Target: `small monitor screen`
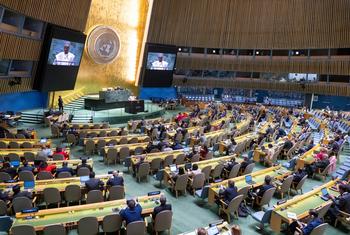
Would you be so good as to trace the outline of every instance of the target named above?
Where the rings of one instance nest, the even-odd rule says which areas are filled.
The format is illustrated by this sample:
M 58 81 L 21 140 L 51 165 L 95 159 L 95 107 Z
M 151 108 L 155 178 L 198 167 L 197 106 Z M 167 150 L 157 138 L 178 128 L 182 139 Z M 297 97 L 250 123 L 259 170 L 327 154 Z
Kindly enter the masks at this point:
M 20 161 L 12 161 L 10 162 L 11 166 L 15 167 L 19 167 L 20 163 Z
M 185 166 L 185 170 L 188 170 L 192 168 L 192 163 L 186 163 Z
M 152 70 L 173 70 L 175 65 L 176 58 L 176 54 L 164 53 L 150 52 L 148 53 L 147 62 L 147 69 Z
M 83 183 L 84 183 L 89 180 L 89 176 L 81 176 L 80 178 L 80 182 Z
M 252 176 L 250 175 L 246 175 L 245 178 L 246 182 L 251 182 L 252 180 Z
M 177 169 L 177 168 L 176 164 L 172 164 L 171 166 L 170 164 L 170 170 L 171 172 L 175 172 Z
M 40 143 L 46 143 L 47 141 L 47 139 L 46 138 L 42 138 L 40 141 Z
M 35 185 L 35 181 L 24 181 L 24 188 L 27 189 L 33 189 Z
M 217 226 L 212 226 L 214 227 L 209 227 L 207 231 L 208 233 L 208 235 L 215 235 L 219 234 L 219 230 L 218 230 Z
M 159 195 L 160 193 L 160 191 L 152 191 L 154 192 L 149 192 L 148 195 L 149 196 Z
M 52 38 L 52 40 L 50 48 L 48 60 L 48 64 L 52 65 L 63 66 L 79 66 L 84 47 L 84 44 L 67 40 L 58 39 L 56 38 Z
M 328 191 L 327 188 L 322 188 L 321 190 L 322 196 L 327 196 L 328 195 Z

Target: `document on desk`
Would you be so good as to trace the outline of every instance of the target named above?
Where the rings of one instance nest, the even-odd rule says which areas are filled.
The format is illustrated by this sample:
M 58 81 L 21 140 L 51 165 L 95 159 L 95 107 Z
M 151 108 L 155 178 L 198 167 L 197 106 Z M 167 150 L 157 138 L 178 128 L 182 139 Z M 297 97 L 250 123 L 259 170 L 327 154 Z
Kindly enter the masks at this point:
M 297 216 L 296 213 L 291 212 L 287 212 L 287 217 L 294 220 L 297 220 Z

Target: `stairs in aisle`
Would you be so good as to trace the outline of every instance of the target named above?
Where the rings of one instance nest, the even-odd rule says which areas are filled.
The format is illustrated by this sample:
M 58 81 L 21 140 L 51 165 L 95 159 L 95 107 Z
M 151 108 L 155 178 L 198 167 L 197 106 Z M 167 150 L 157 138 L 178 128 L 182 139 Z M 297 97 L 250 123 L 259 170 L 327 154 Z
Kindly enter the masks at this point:
M 35 124 L 39 124 L 43 123 L 43 113 L 42 109 L 41 111 L 36 110 L 34 111 L 25 111 L 21 113 L 21 120 L 20 118 L 19 122 L 24 123 Z
M 350 171 L 350 147 L 349 143 L 345 143 L 343 150 L 340 154 L 343 155 L 345 155 L 345 157 L 346 158 L 342 159 L 342 163 L 337 170 L 332 176 L 338 178 L 342 178 L 347 176 L 345 174 Z
M 75 100 L 70 101 L 72 102 L 66 104 L 65 106 L 64 104 L 64 111 L 70 114 L 73 114 L 74 116 L 74 112 L 78 110 L 84 109 L 84 100 L 85 96 L 82 96 Z

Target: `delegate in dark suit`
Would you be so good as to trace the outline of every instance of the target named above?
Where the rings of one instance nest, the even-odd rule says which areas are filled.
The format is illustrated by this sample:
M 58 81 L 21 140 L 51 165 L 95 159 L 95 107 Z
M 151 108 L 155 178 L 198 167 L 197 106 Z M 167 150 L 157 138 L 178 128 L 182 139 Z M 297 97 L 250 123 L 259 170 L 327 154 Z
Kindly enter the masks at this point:
M 152 218 L 155 219 L 156 215 L 161 212 L 166 210 L 170 210 L 171 212 L 172 208 L 170 204 L 166 204 L 166 199 L 164 195 L 163 194 L 160 198 L 160 205 L 154 208 L 154 210 L 152 214 Z
M 233 199 L 238 195 L 237 188 L 234 183 L 234 181 L 230 181 L 228 182 L 228 186 L 222 193 L 221 191 L 220 195 L 223 199 L 224 203 L 228 205 L 232 200 Z
M 64 172 L 68 172 L 73 176 L 75 173 L 75 171 L 71 168 L 66 165 L 63 165 L 62 168 L 58 168 L 56 171 L 56 176 L 60 175 L 58 174 Z
M 107 181 L 107 185 L 110 186 L 124 186 L 124 181 L 123 177 L 117 175 L 112 177 Z
M 95 173 L 94 172 L 90 172 L 90 176 L 89 174 L 90 179 L 89 180 L 85 182 L 86 187 L 88 191 L 95 190 L 102 190 L 104 185 L 104 181 L 103 183 L 100 179 L 96 179 L 95 177 Z

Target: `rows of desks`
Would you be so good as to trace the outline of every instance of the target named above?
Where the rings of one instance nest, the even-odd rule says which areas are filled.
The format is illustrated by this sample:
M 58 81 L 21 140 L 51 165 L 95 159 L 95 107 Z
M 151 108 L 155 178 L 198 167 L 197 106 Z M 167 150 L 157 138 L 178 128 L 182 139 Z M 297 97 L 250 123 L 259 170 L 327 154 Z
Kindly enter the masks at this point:
M 15 142 L 21 145 L 26 142 L 29 143 L 30 143 L 34 146 L 32 147 L 50 146 L 51 146 L 51 140 L 48 140 L 44 142 L 41 141 L 41 139 L 10 139 L 2 138 L 1 137 L 0 142 L 6 143 L 5 144 L 9 145 L 10 142 Z
M 17 213 L 13 226 L 24 225 L 24 224 L 33 226 L 36 231 L 41 231 L 47 226 L 55 224 L 62 224 L 67 227 L 76 225 L 79 220 L 85 217 L 92 216 L 97 217 L 98 221 L 102 221 L 105 216 L 115 213 L 126 207 L 126 202 L 125 198 L 120 200 L 109 201 L 98 203 L 88 204 L 84 205 L 74 206 L 60 208 L 41 210 L 35 213 L 31 214 L 30 213 L 31 219 L 27 219 L 28 214 Z M 137 198 L 138 203 L 142 206 L 142 216 L 148 216 L 152 213 L 154 208 L 159 204 L 160 195 L 153 196 L 142 196 Z
M 43 193 L 44 189 L 50 187 L 57 188 L 60 192 L 64 192 L 67 185 L 78 185 L 83 189 L 85 188 L 85 184 L 81 184 L 80 177 L 71 177 L 69 178 L 58 178 L 46 180 L 37 180 L 35 181 L 35 185 L 32 191 L 35 195 L 39 195 Z M 23 181 L 17 181 L 19 182 L 9 183 L 0 183 L 0 189 L 2 189 L 9 192 L 11 191 L 13 186 L 16 185 L 20 185 L 22 188 L 24 183 Z M 101 179 L 104 183 L 105 181 L 106 184 L 107 180 L 112 176 L 107 174 L 105 175 L 98 175 L 94 178 L 98 178 Z
M 167 151 L 164 152 L 150 153 L 138 155 L 132 155 L 131 157 L 131 161 L 132 165 L 133 165 L 137 164 L 140 160 L 141 156 L 142 157 L 144 158 L 144 162 L 150 162 L 154 159 L 160 158 L 160 159 L 164 160 L 167 156 L 172 155 L 173 155 L 174 159 L 175 160 L 177 156 L 178 156 L 181 154 L 185 154 L 185 150 L 183 149 L 179 150 Z
M 318 144 L 313 147 L 313 148 L 306 152 L 301 156 L 297 159 L 296 168 L 297 169 L 302 169 L 306 166 L 304 165 L 310 165 L 315 162 L 315 160 L 314 155 L 316 151 L 320 151 L 322 145 Z
M 222 157 L 196 162 L 195 164 L 197 164 L 199 169 L 203 170 L 202 169 L 208 166 L 211 166 L 211 169 L 214 169 L 217 165 L 226 163 L 228 161 L 234 156 L 232 155 L 228 156 Z M 166 167 L 164 170 L 164 182 L 166 183 L 171 178 L 173 173 L 171 171 L 169 167 Z M 242 163 L 242 159 L 238 158 L 236 158 L 236 162 L 240 163 L 241 161 Z M 176 166 L 179 168 L 181 167 L 185 168 L 185 164 L 184 164 Z
M 34 154 L 35 156 L 42 150 L 39 148 L 22 148 L 18 149 L 0 149 L 0 156 L 6 156 L 12 153 L 19 155 L 20 157 L 24 157 L 24 154 L 29 152 Z M 70 149 L 69 148 L 66 148 L 63 150 L 69 154 L 70 153 Z M 56 149 L 51 149 L 52 152 L 56 151 L 54 150 Z
M 224 186 L 226 187 L 228 186 L 228 182 L 229 180 L 233 180 L 235 182 L 235 186 L 239 189 L 238 190 L 242 188 L 247 186 L 251 186 L 252 188 L 256 188 L 262 186 L 264 183 L 265 176 L 269 175 L 271 177 L 276 180 L 282 179 L 291 174 L 292 174 L 292 172 L 283 168 L 280 165 L 268 168 L 251 173 L 252 179 L 255 183 L 256 184 L 251 185 L 246 183 L 244 175 L 217 183 L 214 183 L 210 185 L 208 198 L 208 202 L 209 204 L 213 204 L 215 202 L 215 198 L 219 195 L 220 186 Z
M 97 144 L 99 140 L 103 140 L 107 142 L 107 143 L 112 140 L 116 140 L 119 143 L 122 138 L 127 140 L 128 142 L 132 139 L 137 138 L 137 139 L 139 143 L 144 142 L 146 142 L 150 140 L 150 137 L 146 135 L 128 135 L 126 136 L 118 136 L 100 137 L 88 138 L 84 138 L 83 143 L 85 146 L 87 141 L 91 141 L 91 140 L 96 144 Z
M 303 219 L 307 217 L 309 209 L 319 209 L 328 205 L 333 202 L 330 200 L 326 201 L 321 198 L 321 191 L 323 188 L 327 188 L 328 192 L 335 197 L 339 195 L 338 191 L 333 189 L 337 181 L 331 181 L 327 183 L 316 188 L 309 192 L 299 195 L 288 201 L 280 205 L 275 206 L 272 213 L 270 223 L 271 228 L 276 232 L 280 232 L 282 223 L 290 224 L 292 221 L 287 214 L 288 212 L 295 213 L 298 219 Z

